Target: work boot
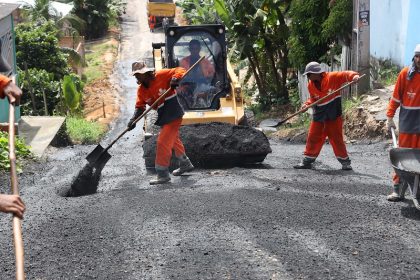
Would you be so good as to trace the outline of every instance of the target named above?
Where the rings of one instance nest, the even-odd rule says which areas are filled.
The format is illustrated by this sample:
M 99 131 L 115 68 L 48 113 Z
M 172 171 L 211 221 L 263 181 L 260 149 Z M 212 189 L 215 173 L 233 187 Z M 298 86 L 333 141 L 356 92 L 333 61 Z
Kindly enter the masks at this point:
M 156 168 L 156 173 L 157 173 L 156 177 L 150 180 L 149 183 L 150 185 L 163 184 L 168 182 L 171 181 L 170 173 L 169 172 L 168 168 L 164 168 L 160 169 Z
M 349 163 L 343 163 L 342 166 L 342 170 L 344 170 L 348 171 L 353 170 L 351 164 Z
M 179 168 L 173 171 L 172 174 L 175 176 L 179 176 L 186 172 L 188 172 L 194 169 L 194 167 L 189 158 L 185 155 L 184 155 L 179 158 Z
M 305 159 L 303 160 L 298 164 L 293 166 L 293 168 L 298 169 L 312 169 L 313 167 L 312 163 L 308 161 L 306 161 Z
M 387 200 L 391 202 L 397 202 L 402 200 L 402 197 L 400 195 L 400 186 L 399 184 L 395 184 L 393 187 L 393 189 L 392 193 L 387 196 Z

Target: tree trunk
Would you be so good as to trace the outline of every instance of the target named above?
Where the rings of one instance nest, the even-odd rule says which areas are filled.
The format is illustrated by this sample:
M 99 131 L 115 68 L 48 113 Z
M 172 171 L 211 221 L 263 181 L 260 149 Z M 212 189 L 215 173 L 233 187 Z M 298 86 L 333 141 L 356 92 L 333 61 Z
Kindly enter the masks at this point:
M 248 59 L 250 63 L 252 71 L 254 75 L 257 85 L 259 92 L 260 95 L 265 97 L 266 95 L 266 93 L 261 80 L 260 79 L 259 73 L 257 71 L 257 67 L 253 60 L 254 59 L 250 56 L 248 56 Z

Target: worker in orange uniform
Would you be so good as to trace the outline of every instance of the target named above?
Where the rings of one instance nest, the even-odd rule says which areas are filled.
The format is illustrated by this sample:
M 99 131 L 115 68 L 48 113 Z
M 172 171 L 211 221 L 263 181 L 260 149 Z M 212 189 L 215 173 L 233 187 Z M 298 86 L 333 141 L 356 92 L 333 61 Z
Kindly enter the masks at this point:
M 204 59 L 199 63 L 199 67 L 193 68 L 189 74 L 188 73 L 188 78 L 193 80 L 197 83 L 210 83 L 215 73 L 215 69 L 212 63 L 208 59 Z M 200 55 L 201 46 L 199 40 L 194 39 L 189 42 L 189 47 L 190 55 L 183 58 L 180 62 L 180 67 L 187 69 L 192 66 L 195 62 L 199 60 L 201 56 Z
M 134 62 L 132 65 L 132 73 L 136 78 L 139 85 L 137 92 L 137 97 L 134 114 L 127 125 L 130 130 L 135 127 L 134 121 L 143 113 L 147 105 L 152 105 L 159 97 L 163 93 L 170 87 L 171 91 L 159 103 L 155 109 L 158 113 L 158 117 L 155 124 L 161 127 L 157 142 L 155 165 L 157 176 L 149 182 L 152 185 L 165 183 L 171 180 L 169 172 L 169 166 L 173 150 L 180 164 L 179 168 L 173 171 L 173 175 L 178 176 L 186 172 L 191 171 L 194 167 L 185 153 L 185 148 L 179 137 L 179 129 L 181 125 L 184 112 L 178 101 L 175 89 L 179 84 L 179 80 L 182 78 L 186 71 L 185 69 L 180 67 L 169 69 L 162 69 L 157 71 L 153 68 L 148 68 L 144 62 Z
M 148 22 L 151 33 L 152 32 L 154 31 L 156 23 L 156 17 L 152 15 L 150 16 L 149 17 Z
M 303 161 L 293 167 L 297 169 L 311 169 L 322 148 L 326 138 L 328 138 L 337 159 L 342 165 L 342 170 L 352 170 L 351 161 L 347 153 L 346 147 L 344 142 L 341 97 L 341 93 L 337 92 L 324 100 L 324 101 L 314 106 L 314 110 L 313 119 L 310 125 Z M 359 73 L 352 71 L 330 72 L 325 72 L 318 62 L 309 62 L 306 67 L 304 74 L 308 77 L 309 81 L 308 88 L 311 97 L 306 101 L 302 107 L 303 110 L 319 99 L 339 88 L 345 83 L 353 80 L 356 81 L 359 79 Z
M 0 194 L 0 212 L 10 213 L 14 214 L 20 218 L 23 218 L 23 214 L 25 210 L 25 205 L 19 195 Z M 16 105 L 20 103 L 22 92 L 11 79 L 6 76 L 0 74 L 0 98 L 2 99 L 7 96 L 10 102 Z M 0 43 L 0 73 L 6 72 L 10 71 L 10 67 L 7 63 L 3 58 L 1 54 L 1 40 Z
M 200 97 L 204 103 L 208 103 L 203 100 L 207 100 L 210 97 L 206 95 L 208 91 L 213 78 L 215 73 L 215 69 L 213 64 L 206 58 L 199 63 L 199 67 L 192 69 L 189 74 L 185 77 L 184 82 L 180 91 L 182 92 L 184 98 L 187 100 L 191 107 L 195 107 L 200 100 Z M 190 55 L 183 58 L 180 62 L 180 67 L 187 69 L 200 59 L 201 46 L 199 40 L 194 39 L 189 42 L 189 49 Z
M 400 72 L 394 90 L 393 95 L 389 102 L 386 115 L 387 115 L 387 127 L 390 131 L 391 128 L 397 129 L 393 119 L 393 118 L 398 107 L 400 107 L 399 118 L 399 137 L 398 141 L 399 147 L 408 148 L 415 148 L 420 149 L 420 43 L 415 48 L 411 66 L 403 68 Z M 388 200 L 393 202 L 401 200 L 400 190 L 401 184 L 399 176 L 394 173 L 393 178 L 393 189 L 391 194 L 387 198 Z

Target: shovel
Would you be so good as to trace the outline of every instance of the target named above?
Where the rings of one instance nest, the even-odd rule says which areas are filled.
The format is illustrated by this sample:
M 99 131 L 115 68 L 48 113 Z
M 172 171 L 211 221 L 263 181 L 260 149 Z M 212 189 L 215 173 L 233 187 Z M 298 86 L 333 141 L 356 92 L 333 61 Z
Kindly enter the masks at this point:
M 306 111 L 310 108 L 318 104 L 332 95 L 341 90 L 357 82 L 358 81 L 352 81 L 345 84 L 344 85 L 316 101 L 308 106 L 298 111 L 282 120 L 270 119 L 264 120 L 260 123 L 260 127 L 277 127 L 281 125 L 287 121 L 295 116 L 300 114 Z M 367 74 L 364 74 L 359 77 L 359 79 L 365 76 Z
M 9 96 L 9 152 L 10 166 L 11 188 L 12 194 L 19 195 L 19 191 L 18 187 L 16 165 L 15 142 L 15 130 L 14 126 L 15 120 L 15 99 L 13 96 Z M 24 252 L 22 234 L 21 219 L 15 215 L 13 215 L 13 235 L 16 263 L 16 279 L 18 280 L 25 279 L 24 266 Z
M 111 142 L 105 149 L 99 144 L 86 158 L 90 166 L 99 166 L 103 167 L 107 163 L 111 156 L 108 151 L 124 134 L 130 130 L 128 126 L 123 132 L 118 135 L 116 139 Z M 169 87 L 161 96 L 141 114 L 138 118 L 134 120 L 133 124 L 135 124 L 146 115 L 152 109 L 172 90 Z M 197 65 L 204 59 L 203 55 L 199 60 L 192 65 L 185 73 L 183 77 L 184 77 Z

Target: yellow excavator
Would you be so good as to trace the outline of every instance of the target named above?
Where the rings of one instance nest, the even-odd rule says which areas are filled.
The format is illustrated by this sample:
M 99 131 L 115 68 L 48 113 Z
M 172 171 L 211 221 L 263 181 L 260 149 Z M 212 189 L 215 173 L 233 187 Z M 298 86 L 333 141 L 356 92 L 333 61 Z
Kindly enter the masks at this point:
M 183 67 L 187 69 L 202 56 L 206 57 L 190 73 L 183 78 L 177 90 L 177 97 L 185 112 L 180 133 L 190 159 L 197 166 L 208 167 L 230 166 L 235 165 L 262 162 L 271 150 L 269 142 L 262 132 L 249 126 L 249 117 L 246 113 L 244 98 L 239 81 L 227 57 L 226 33 L 225 26 L 221 24 L 213 24 L 180 26 L 170 25 L 164 22 L 164 28 L 165 42 L 152 44 L 154 66 L 156 70 L 164 68 Z M 146 139 L 143 145 L 146 167 L 151 169 L 154 165 L 154 154 L 157 130 L 154 126 L 155 115 L 150 114 L 146 117 L 144 127 Z

